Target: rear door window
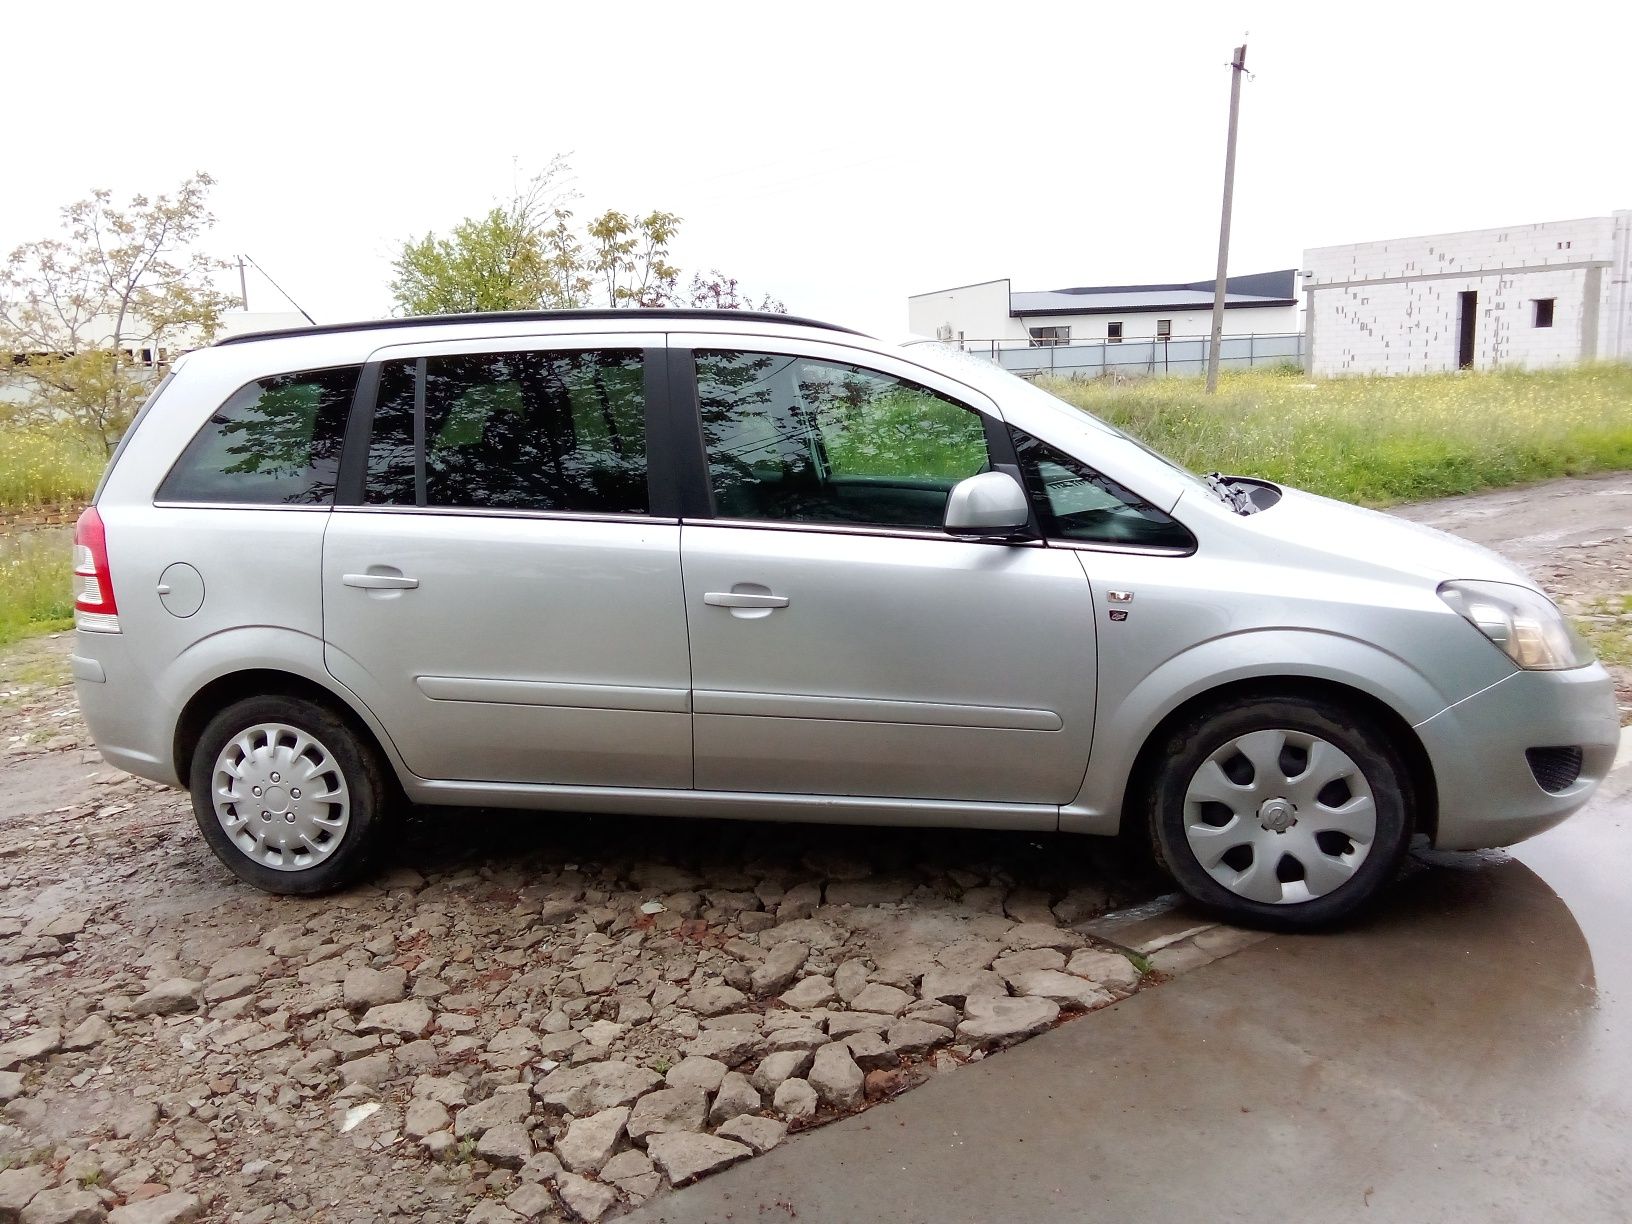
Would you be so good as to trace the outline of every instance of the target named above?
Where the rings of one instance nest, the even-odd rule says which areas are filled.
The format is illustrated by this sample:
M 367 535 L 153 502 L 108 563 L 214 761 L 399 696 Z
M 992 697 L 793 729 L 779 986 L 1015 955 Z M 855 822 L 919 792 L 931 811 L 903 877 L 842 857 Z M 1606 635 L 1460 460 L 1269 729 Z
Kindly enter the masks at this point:
M 584 351 L 523 351 L 439 356 L 387 362 L 382 367 L 368 455 L 365 501 L 379 505 L 624 514 L 645 514 L 648 509 L 644 362 L 640 350 L 588 350 Z
M 157 500 L 164 502 L 272 505 L 330 505 L 333 499 L 346 423 L 360 368 L 351 366 L 276 375 L 245 384 L 217 409 L 190 442 L 159 488 Z

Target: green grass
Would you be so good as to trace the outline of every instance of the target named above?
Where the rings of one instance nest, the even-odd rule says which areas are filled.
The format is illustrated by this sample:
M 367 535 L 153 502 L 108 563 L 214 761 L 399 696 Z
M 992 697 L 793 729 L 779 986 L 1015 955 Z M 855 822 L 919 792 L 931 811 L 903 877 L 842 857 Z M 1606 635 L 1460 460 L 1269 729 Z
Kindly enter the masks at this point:
M 1217 396 L 1208 397 L 1199 378 L 1156 378 L 1129 384 L 1040 380 L 1045 389 L 1115 424 L 1192 470 L 1254 475 L 1337 498 L 1376 506 L 1438 497 L 1574 474 L 1632 468 L 1632 367 L 1601 365 L 1578 370 L 1310 380 L 1295 371 L 1248 371 L 1223 375 Z
M 69 429 L 53 430 L 7 426 L 0 429 L 0 511 L 48 504 L 88 502 L 107 460 L 100 444 L 88 443 Z
M 1599 657 L 1606 665 L 1632 667 L 1632 594 L 1624 593 L 1598 597 L 1588 602 L 1574 617 L 1575 626 L 1593 646 Z
M 71 533 L 61 530 L 43 530 L 0 536 L 0 646 L 32 634 L 71 628 L 73 611 L 70 586 L 70 557 Z

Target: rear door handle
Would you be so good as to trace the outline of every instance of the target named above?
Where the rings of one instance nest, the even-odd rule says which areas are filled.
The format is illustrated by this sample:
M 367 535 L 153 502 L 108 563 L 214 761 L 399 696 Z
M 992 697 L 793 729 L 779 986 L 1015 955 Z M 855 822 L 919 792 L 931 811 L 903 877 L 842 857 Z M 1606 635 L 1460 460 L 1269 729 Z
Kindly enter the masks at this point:
M 703 597 L 704 605 L 729 608 L 772 609 L 788 607 L 790 602 L 788 597 L 771 594 L 762 594 L 739 592 L 706 592 Z
M 364 589 L 413 589 L 419 587 L 419 579 L 398 575 L 363 573 L 349 573 L 343 575 L 342 581 L 346 586 Z

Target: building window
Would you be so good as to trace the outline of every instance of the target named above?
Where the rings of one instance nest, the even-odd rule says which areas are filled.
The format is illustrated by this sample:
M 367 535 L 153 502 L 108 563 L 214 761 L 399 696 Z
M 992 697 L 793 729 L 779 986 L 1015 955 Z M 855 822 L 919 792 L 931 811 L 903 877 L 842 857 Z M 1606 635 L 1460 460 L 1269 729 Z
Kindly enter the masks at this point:
M 1156 336 L 1159 341 L 1169 341 L 1172 337 L 1172 321 L 1169 319 L 1158 319 L 1156 323 Z
M 1534 313 L 1533 318 L 1533 325 L 1537 328 L 1552 328 L 1554 319 L 1555 298 L 1533 300 Z
M 1108 343 L 1120 343 L 1123 338 L 1123 323 L 1119 321 L 1107 322 L 1107 329 L 1106 338 Z
M 1056 326 L 1034 327 L 1029 329 L 1034 345 L 1043 347 L 1064 345 L 1069 343 L 1070 335 L 1070 326 Z

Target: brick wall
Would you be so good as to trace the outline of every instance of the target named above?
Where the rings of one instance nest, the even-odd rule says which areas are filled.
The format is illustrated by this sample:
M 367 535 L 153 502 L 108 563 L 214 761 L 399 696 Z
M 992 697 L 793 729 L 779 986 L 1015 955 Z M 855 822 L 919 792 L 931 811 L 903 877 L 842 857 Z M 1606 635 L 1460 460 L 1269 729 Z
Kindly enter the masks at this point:
M 1589 358 L 1632 360 L 1625 338 L 1630 322 L 1626 317 L 1627 237 L 1632 212 L 1613 216 L 1314 249 L 1304 253 L 1304 273 L 1311 368 L 1315 374 L 1440 372 L 1458 367 L 1461 293 L 1476 292 L 1473 368 L 1567 366 Z M 1554 301 L 1552 326 L 1536 327 L 1536 300 Z
M 83 507 L 76 504 L 63 504 L 59 505 L 37 506 L 12 509 L 0 508 L 0 536 L 43 528 L 74 525 Z

